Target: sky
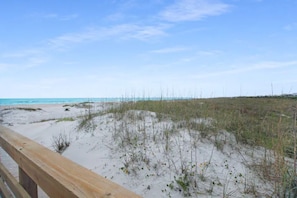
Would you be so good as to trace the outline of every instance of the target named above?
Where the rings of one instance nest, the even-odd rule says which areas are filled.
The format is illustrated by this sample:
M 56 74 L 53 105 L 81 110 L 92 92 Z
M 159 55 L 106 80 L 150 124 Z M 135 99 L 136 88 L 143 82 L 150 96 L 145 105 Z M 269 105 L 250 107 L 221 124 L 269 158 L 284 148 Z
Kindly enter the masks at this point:
M 26 0 L 1 1 L 0 11 L 0 98 L 46 98 L 69 97 L 158 97 L 162 96 L 173 97 L 215 97 L 246 96 L 297 93 L 297 0 L 123 0 Z

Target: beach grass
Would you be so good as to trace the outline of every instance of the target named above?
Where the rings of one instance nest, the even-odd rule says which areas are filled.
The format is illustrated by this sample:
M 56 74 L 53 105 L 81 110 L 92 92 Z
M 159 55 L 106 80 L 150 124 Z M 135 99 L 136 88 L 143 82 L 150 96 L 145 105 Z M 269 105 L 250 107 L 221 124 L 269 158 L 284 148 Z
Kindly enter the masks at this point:
M 212 118 L 215 122 L 212 123 L 212 129 L 207 131 L 215 133 L 220 130 L 224 129 L 234 134 L 239 142 L 255 146 L 263 146 L 271 150 L 278 139 L 278 132 L 281 130 L 286 142 L 290 145 L 293 143 L 291 138 L 293 127 L 293 117 L 296 110 L 297 100 L 296 98 L 274 97 L 257 97 L 253 98 L 243 97 L 237 98 L 223 98 L 201 99 L 180 100 L 148 101 L 124 102 L 118 107 L 114 108 L 110 112 L 122 113 L 131 110 L 143 110 L 157 113 L 158 119 L 164 119 L 169 118 L 174 121 L 184 121 L 191 127 L 197 127 L 206 128 L 204 123 L 194 126 L 190 119 L 199 119 L 203 118 L 208 119 Z
M 196 159 L 198 143 L 205 139 L 212 140 L 216 149 L 223 152 L 226 141 L 220 137 L 227 135 L 232 140 L 232 144 L 243 145 L 253 151 L 263 147 L 266 153 L 261 158 L 246 162 L 248 167 L 257 173 L 259 177 L 266 181 L 272 182 L 274 187 L 269 195 L 276 195 L 280 197 L 297 196 L 297 179 L 296 168 L 297 142 L 296 131 L 297 97 L 239 97 L 234 98 L 187 99 L 179 100 L 148 100 L 130 101 L 126 100 L 116 103 L 103 112 L 98 113 L 90 106 L 86 106 L 85 114 L 81 116 L 78 129 L 88 131 L 95 130 L 97 123 L 93 120 L 98 116 L 110 114 L 114 119 L 113 139 L 123 154 L 123 165 L 120 169 L 126 174 L 137 175 L 140 170 L 138 166 L 147 166 L 159 173 L 160 165 L 147 153 L 149 148 L 159 144 L 164 162 L 175 174 L 174 179 L 166 186 L 171 190 L 180 190 L 185 197 L 200 193 L 197 184 L 209 181 L 205 173 L 212 162 L 212 153 L 206 163 L 201 163 Z M 241 173 L 234 174 L 234 178 L 245 178 L 247 183 L 243 192 L 257 196 L 257 188 L 255 184 L 247 181 L 248 176 Z M 222 193 L 227 197 L 233 193 L 227 191 L 229 181 L 221 182 L 215 182 L 211 180 L 215 185 L 210 185 L 207 191 L 210 195 L 215 188 L 223 188 Z M 185 146 L 181 131 L 187 131 L 190 139 Z M 182 153 L 186 147 L 191 154 L 191 159 L 186 159 Z M 178 160 L 173 160 L 171 155 L 179 156 Z M 230 165 L 227 161 L 224 165 L 227 170 Z M 202 171 L 198 171 L 198 163 Z M 234 135 L 234 142 L 232 136 L 227 133 Z
M 75 121 L 75 118 L 71 117 L 63 117 L 65 118 L 61 118 L 57 119 L 57 122 L 70 122 Z
M 164 138 L 166 152 L 170 150 L 170 139 L 176 128 L 185 128 L 189 131 L 194 130 L 199 132 L 200 138 L 217 137 L 220 131 L 225 130 L 233 134 L 236 138 L 237 144 L 247 145 L 253 150 L 260 147 L 269 150 L 273 151 L 273 160 L 269 157 L 265 155 L 260 162 L 255 162 L 250 167 L 258 167 L 254 169 L 261 177 L 274 183 L 274 187 L 273 194 L 279 195 L 280 197 L 297 196 L 296 151 L 297 138 L 296 137 L 296 115 L 297 97 L 239 97 L 235 98 L 221 98 L 199 99 L 175 100 L 165 100 L 153 101 L 147 100 L 131 102 L 123 102 L 108 112 L 116 114 L 119 120 L 127 116 L 127 112 L 137 110 L 155 112 L 159 122 L 170 120 L 177 124 L 175 128 L 166 129 L 163 134 Z M 187 168 L 184 164 L 193 163 L 184 161 L 181 154 L 180 160 L 181 166 L 175 179 L 175 183 L 185 196 L 190 196 L 190 189 L 194 189 L 198 182 L 197 177 L 193 176 L 198 174 L 192 168 Z M 120 129 L 126 132 L 121 136 L 122 145 L 136 145 L 132 142 L 136 137 L 125 126 Z M 215 140 L 215 145 L 217 149 L 222 149 L 224 142 Z M 193 138 L 192 152 L 195 152 L 195 142 L 200 139 Z M 204 176 L 199 173 L 199 178 L 203 181 Z M 286 158 L 290 158 L 292 163 L 287 163 Z M 250 186 L 245 190 L 254 189 L 254 186 Z M 145 159 L 145 153 L 143 153 L 141 159 Z M 181 143 L 176 144 L 181 146 Z M 145 140 L 142 144 L 144 146 Z
M 8 110 L 20 110 L 32 112 L 39 111 L 43 110 L 41 108 L 37 108 L 25 107 L 15 107 L 11 108 L 4 108 L 3 111 Z

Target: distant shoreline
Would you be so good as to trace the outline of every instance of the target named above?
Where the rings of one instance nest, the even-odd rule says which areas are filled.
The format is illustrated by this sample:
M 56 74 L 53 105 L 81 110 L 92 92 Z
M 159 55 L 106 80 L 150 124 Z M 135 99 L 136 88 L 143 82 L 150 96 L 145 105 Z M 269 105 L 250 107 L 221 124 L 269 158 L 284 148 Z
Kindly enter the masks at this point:
M 153 101 L 164 100 L 178 100 L 199 99 L 211 99 L 209 98 L 202 98 L 180 97 L 112 97 L 108 98 L 109 97 L 105 98 L 0 98 L 0 106 L 22 105 L 36 105 L 57 104 L 71 104 L 76 103 L 93 102 L 97 103 L 98 102 L 123 102 L 138 101 L 149 100 Z M 226 97 L 217 97 L 220 98 L 280 98 L 297 99 L 297 94 L 281 94 L 283 95 L 278 95 L 248 96 Z
M 115 97 L 113 98 L 0 98 L 0 106 L 22 105 L 26 105 L 47 104 L 70 104 L 74 103 L 95 102 L 124 102 L 131 101 L 152 100 L 173 100 L 184 99 L 188 99 L 190 98 L 172 97 L 164 97 L 166 98 L 158 97 L 133 97 L 135 98 L 130 97 L 124 98 L 126 97 Z
M 106 102 L 111 101 L 116 102 L 114 101 L 119 101 L 119 98 L 2 98 L 4 99 L 0 99 L 0 106 L 19 105 L 25 105 L 44 104 L 68 104 L 73 103 L 92 102 Z

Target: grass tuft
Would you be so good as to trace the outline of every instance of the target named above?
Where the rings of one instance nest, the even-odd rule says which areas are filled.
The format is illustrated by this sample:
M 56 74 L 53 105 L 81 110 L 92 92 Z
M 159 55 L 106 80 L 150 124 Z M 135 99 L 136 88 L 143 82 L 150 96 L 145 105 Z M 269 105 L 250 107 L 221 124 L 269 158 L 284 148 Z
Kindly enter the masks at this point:
M 65 133 L 61 133 L 56 136 L 53 136 L 52 139 L 52 146 L 56 152 L 60 153 L 61 155 L 70 145 L 70 140 Z

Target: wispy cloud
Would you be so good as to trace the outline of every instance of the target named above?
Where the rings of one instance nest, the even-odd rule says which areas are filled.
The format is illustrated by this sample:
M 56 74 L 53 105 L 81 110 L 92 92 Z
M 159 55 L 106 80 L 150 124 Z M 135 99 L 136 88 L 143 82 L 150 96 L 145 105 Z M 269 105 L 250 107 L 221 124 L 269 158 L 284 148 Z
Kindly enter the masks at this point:
M 48 59 L 44 57 L 31 57 L 30 59 L 29 57 L 27 63 L 24 64 L 24 67 L 28 68 L 35 67 L 39 66 L 46 62 L 47 62 Z
M 117 25 L 109 27 L 101 28 L 93 28 L 76 33 L 66 34 L 49 40 L 49 44 L 51 47 L 62 48 L 68 46 L 69 44 L 82 43 L 82 42 L 97 41 L 103 39 L 108 39 L 112 37 L 116 37 L 122 39 L 135 39 L 145 41 L 156 37 L 165 36 L 166 32 L 164 31 L 169 27 L 166 25 L 144 25 L 146 26 L 131 24 L 120 24 L 122 25 Z
M 262 62 L 250 65 L 251 66 L 242 66 L 240 67 L 227 70 L 214 72 L 201 74 L 197 76 L 194 77 L 197 78 L 204 78 L 217 76 L 221 76 L 233 74 L 237 74 L 254 71 L 262 70 L 266 70 L 267 72 L 270 70 L 288 67 L 293 66 L 297 66 L 297 61 L 286 61 L 282 62 L 272 61 L 265 61 L 267 62 Z
M 177 0 L 174 4 L 168 7 L 163 11 L 160 13 L 160 17 L 164 20 L 172 22 L 189 21 L 193 21 L 200 20 L 206 17 L 211 16 L 219 15 L 223 13 L 224 13 L 230 9 L 230 5 L 223 3 L 215 1 L 207 0 Z
M 0 55 L 3 58 L 21 58 L 30 56 L 34 56 L 42 54 L 42 50 L 38 49 L 28 49 L 19 51 L 4 53 Z
M 2 72 L 14 67 L 16 66 L 14 64 L 4 63 L 0 63 L 0 71 L 2 71 Z
M 2 63 L 0 63 L 0 70 L 4 71 L 9 69 L 12 70 L 20 70 L 39 66 L 46 62 L 47 62 L 48 59 L 46 55 L 44 55 L 44 51 L 41 49 L 26 49 L 28 50 L 23 50 L 14 52 L 10 52 L 6 53 L 0 55 Z M 4 63 L 7 62 L 9 63 Z
M 189 54 L 185 57 L 181 58 L 180 61 L 182 63 L 187 63 L 191 62 L 196 61 L 202 57 L 211 58 L 221 55 L 223 52 L 219 50 L 200 50 L 191 54 Z
M 123 13 L 117 12 L 118 13 L 114 13 L 105 17 L 106 20 L 111 21 L 117 21 L 122 20 L 126 17 L 125 16 Z
M 126 34 L 123 38 L 134 38 L 140 40 L 144 40 L 142 41 L 148 40 L 155 37 L 164 36 L 168 34 L 164 31 L 169 27 L 166 25 L 159 25 L 155 26 L 153 25 L 151 26 L 137 26 L 131 27 L 131 28 Z
M 58 78 L 52 77 L 54 78 L 47 78 L 39 79 L 40 83 L 41 86 L 48 87 L 58 86 L 68 81 L 69 81 L 69 79 L 65 77 L 61 78 L 56 77 Z
M 199 56 L 212 56 L 217 55 L 222 53 L 222 51 L 218 50 L 210 50 L 208 51 L 198 51 L 197 54 Z
M 284 26 L 284 29 L 287 31 L 291 31 L 297 29 L 297 21 L 296 23 L 286 24 L 288 25 Z
M 42 15 L 43 18 L 50 19 L 54 19 L 58 20 L 65 21 L 71 20 L 76 18 L 79 16 L 76 14 L 65 15 L 61 15 L 54 13 L 49 13 L 51 14 L 46 14 Z
M 181 47 L 173 47 L 169 48 L 165 48 L 154 50 L 151 51 L 151 53 L 163 54 L 170 53 L 174 53 L 184 51 L 188 49 L 189 48 Z
M 267 62 L 263 62 L 259 63 L 247 68 L 247 69 L 252 70 L 269 69 L 274 69 L 287 67 L 291 66 L 295 66 L 297 65 L 297 61 L 286 61 L 282 62 L 274 61 L 265 61 Z
M 45 14 L 41 17 L 50 19 L 54 18 L 58 18 L 58 14 L 52 13 L 48 14 Z
M 75 19 L 79 16 L 76 14 L 73 14 L 69 15 L 61 16 L 60 19 L 66 21 L 74 19 Z

